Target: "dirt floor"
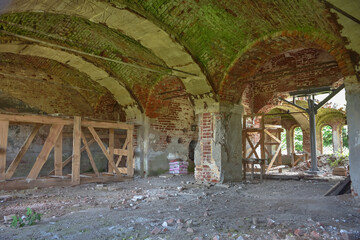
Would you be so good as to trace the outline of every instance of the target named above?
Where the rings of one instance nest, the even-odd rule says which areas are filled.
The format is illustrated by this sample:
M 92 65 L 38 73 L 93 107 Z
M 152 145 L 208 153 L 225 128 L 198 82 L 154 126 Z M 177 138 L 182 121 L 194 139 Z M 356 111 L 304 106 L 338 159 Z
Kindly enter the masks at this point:
M 104 184 L 89 184 L 72 187 L 60 187 L 14 191 L 0 191 L 0 217 L 16 214 L 20 216 L 24 215 L 27 207 L 43 214 L 41 221 L 32 226 L 17 228 L 10 228 L 11 219 L 8 223 L 0 222 L 0 239 L 150 239 L 317 239 L 360 239 L 360 201 L 348 195 L 328 197 L 323 196 L 336 181 L 292 180 L 266 180 L 262 183 L 239 183 L 221 184 L 217 186 L 195 184 L 193 176 L 166 176 L 152 178 L 136 178 L 132 181 Z

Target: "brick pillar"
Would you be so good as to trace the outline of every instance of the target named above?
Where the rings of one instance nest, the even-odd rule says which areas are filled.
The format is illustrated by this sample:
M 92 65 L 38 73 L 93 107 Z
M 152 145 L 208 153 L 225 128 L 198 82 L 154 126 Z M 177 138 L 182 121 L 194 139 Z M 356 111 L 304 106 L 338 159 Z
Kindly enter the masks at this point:
M 197 181 L 211 182 L 240 181 L 242 177 L 242 126 L 242 107 L 238 105 L 232 105 L 213 103 L 212 106 L 205 108 L 197 108 L 196 113 L 198 117 L 199 125 L 199 139 L 198 144 L 195 150 L 195 177 Z
M 347 106 L 346 107 L 348 128 L 349 142 L 349 152 L 350 170 L 350 174 L 352 183 L 352 187 L 353 195 L 358 196 L 360 193 L 360 120 L 360 110 L 359 106 L 360 100 L 360 82 L 355 76 L 345 77 L 345 85 Z

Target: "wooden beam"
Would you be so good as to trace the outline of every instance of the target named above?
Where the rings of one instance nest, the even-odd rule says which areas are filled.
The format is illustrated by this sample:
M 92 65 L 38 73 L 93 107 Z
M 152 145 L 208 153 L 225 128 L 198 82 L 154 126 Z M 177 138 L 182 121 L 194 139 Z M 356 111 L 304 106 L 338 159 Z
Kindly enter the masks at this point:
M 111 159 L 114 159 L 114 134 L 115 136 L 114 131 L 114 129 L 110 128 L 112 129 L 109 129 L 109 146 L 108 151 Z M 112 168 L 111 164 L 108 163 L 108 171 L 109 173 L 113 173 L 114 169 Z
M 127 132 L 128 145 L 127 146 L 128 151 L 127 156 L 127 175 L 131 177 L 133 176 L 134 172 L 133 152 L 133 129 L 128 129 Z
M 42 149 L 37 158 L 27 178 L 29 180 L 33 180 L 37 178 L 51 151 L 55 144 L 55 142 L 58 138 L 62 130 L 64 125 L 63 125 L 56 124 L 51 126 L 49 134 L 44 144 Z
M 272 166 L 275 160 L 281 149 L 281 146 L 283 145 L 280 144 L 275 153 L 272 159 L 271 160 L 270 165 L 269 163 L 268 167 L 266 171 L 266 174 L 268 174 L 270 169 Z
M 18 115 L 12 114 L 0 114 L 0 121 L 6 121 L 20 123 L 29 123 L 33 124 L 34 123 L 41 124 L 62 125 L 71 125 L 73 124 L 73 120 L 69 118 L 64 118 L 56 117 L 41 115 L 36 115 L 16 114 Z
M 80 149 L 81 145 L 81 117 L 75 116 L 74 119 L 73 138 L 73 146 L 72 165 L 72 178 L 71 182 L 73 186 L 74 185 L 80 184 L 80 167 L 81 153 Z
M 252 150 L 250 154 L 249 155 L 249 156 L 253 155 L 251 154 L 254 153 L 257 159 L 258 158 L 260 157 L 258 155 L 256 151 L 257 146 L 258 148 L 259 142 L 258 143 L 255 148 L 254 146 L 250 139 L 248 135 L 246 135 L 246 138 L 249 143 L 250 146 Z M 248 156 L 247 158 L 249 158 Z
M 55 176 L 62 176 L 62 134 L 61 132 L 55 144 L 54 151 L 54 162 Z
M 122 156 L 127 156 L 128 152 L 126 149 L 129 142 L 129 140 L 127 137 L 126 139 L 122 148 L 123 149 L 115 149 L 114 152 L 116 155 L 119 155 L 118 160 L 117 160 L 115 165 L 117 168 L 120 162 L 121 162 Z
M 134 127 L 135 126 L 131 125 L 121 122 L 101 122 L 92 120 L 88 120 L 84 119 L 82 122 L 82 126 L 85 127 L 101 128 L 114 129 L 133 129 Z
M 282 143 L 280 142 L 282 141 L 277 138 L 267 130 L 265 128 L 264 132 L 278 143 Z
M 89 130 L 93 136 L 96 142 L 97 142 L 99 146 L 102 150 L 107 159 L 108 159 L 109 163 L 114 170 L 115 170 L 116 174 L 120 175 L 121 174 L 117 167 L 116 167 L 113 158 L 112 160 L 106 148 L 101 140 L 93 127 L 88 127 Z
M 99 177 L 100 175 L 94 160 L 91 152 L 89 147 L 85 136 L 83 132 L 81 134 L 82 141 L 86 150 L 88 156 L 93 169 L 96 175 L 97 176 Z
M 38 125 L 35 125 L 32 131 L 28 137 L 27 138 L 25 142 L 22 146 L 14 159 L 11 163 L 6 172 L 6 179 L 11 179 L 17 167 L 26 153 L 36 135 L 41 127 L 41 124 L 36 124 Z
M 6 166 L 6 155 L 8 138 L 8 134 L 9 122 L 7 121 L 0 121 L 0 180 L 5 180 L 6 172 L 5 174 Z
M 71 156 L 67 158 L 67 159 L 62 162 L 62 168 L 63 168 L 67 165 L 72 161 L 72 154 Z M 92 139 L 88 142 L 88 143 L 89 148 L 91 144 L 92 145 L 95 141 L 96 140 Z M 85 150 L 85 146 L 83 146 L 82 148 L 81 146 L 80 152 L 86 151 Z M 48 174 L 51 175 L 55 173 L 55 169 L 54 169 Z

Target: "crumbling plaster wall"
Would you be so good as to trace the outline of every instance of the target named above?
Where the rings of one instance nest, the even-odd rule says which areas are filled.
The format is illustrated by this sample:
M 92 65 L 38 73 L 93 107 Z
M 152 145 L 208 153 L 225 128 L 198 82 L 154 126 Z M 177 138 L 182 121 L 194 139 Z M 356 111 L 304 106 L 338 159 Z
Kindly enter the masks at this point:
M 360 192 L 360 131 L 360 110 L 359 106 L 360 98 L 360 82 L 355 76 L 345 78 L 346 94 L 346 98 L 347 104 L 346 108 L 347 114 L 348 132 L 349 138 L 349 153 L 350 169 L 350 173 L 352 184 L 353 193 L 356 197 Z

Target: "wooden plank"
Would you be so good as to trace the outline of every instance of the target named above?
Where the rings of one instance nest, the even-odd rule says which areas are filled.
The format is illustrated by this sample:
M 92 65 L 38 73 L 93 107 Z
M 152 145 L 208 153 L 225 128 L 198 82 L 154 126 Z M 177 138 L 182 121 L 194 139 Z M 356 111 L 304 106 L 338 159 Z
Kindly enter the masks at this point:
M 128 150 L 124 149 L 114 149 L 114 154 L 117 155 L 127 156 Z
M 73 138 L 73 146 L 72 165 L 72 177 L 71 181 L 72 185 L 75 185 L 80 184 L 80 170 L 81 150 L 80 152 L 81 144 L 81 117 L 75 116 L 74 119 Z
M 258 154 L 257 154 L 256 149 L 257 147 L 255 148 L 248 135 L 246 135 L 246 138 L 249 143 L 250 146 L 252 150 L 250 154 L 249 155 L 249 156 L 253 155 L 251 154 L 254 153 L 257 159 L 258 158 L 259 158 Z M 259 144 L 259 141 L 258 144 L 256 146 L 260 145 Z M 247 158 L 249 158 L 248 156 Z
M 11 163 L 6 172 L 6 179 L 11 179 L 17 167 L 26 153 L 36 135 L 41 127 L 41 126 L 42 125 L 38 124 L 36 125 L 35 125 L 32 131 L 25 141 L 25 142 L 22 146 L 14 159 Z
M 88 127 L 89 130 L 93 136 L 95 140 L 98 144 L 101 149 L 111 165 L 111 167 L 115 170 L 116 174 L 120 175 L 121 174 L 117 167 L 116 167 L 113 158 L 112 160 L 106 148 L 101 140 L 93 127 Z
M 277 138 L 267 130 L 265 128 L 264 132 L 278 143 L 282 143 L 280 142 L 282 141 Z
M 128 129 L 127 134 L 128 143 L 127 148 L 128 151 L 127 156 L 127 175 L 131 177 L 133 176 L 134 172 L 133 152 L 133 129 Z
M 266 169 L 266 174 L 268 174 L 270 169 L 272 166 L 275 160 L 281 149 L 281 146 L 283 145 L 280 144 L 275 153 L 269 165 L 268 166 L 267 171 Z
M 71 156 L 67 158 L 67 159 L 62 162 L 62 166 L 63 168 L 67 165 L 72 161 L 72 154 Z M 92 139 L 88 142 L 88 146 L 90 147 L 95 141 L 96 140 Z M 53 169 L 49 174 L 49 175 L 53 175 L 55 173 L 55 169 Z M 81 147 L 80 151 L 82 152 L 85 151 L 85 146 Z
M 281 128 L 283 127 L 281 125 L 267 124 L 265 124 L 265 128 L 282 129 Z
M 109 154 L 111 159 L 114 159 L 114 131 L 115 133 L 114 129 L 109 129 L 109 149 L 108 147 Z M 111 164 L 108 164 L 108 171 L 109 173 L 113 173 L 114 170 L 112 169 Z
M 82 126 L 85 127 L 99 128 L 114 129 L 133 129 L 134 127 L 135 126 L 131 125 L 121 122 L 101 122 L 92 120 L 88 120 L 84 119 L 82 122 Z
M 58 178 L 42 178 L 36 179 L 32 181 L 27 181 L 26 179 L 22 179 L 7 181 L 0 182 L 0 189 L 5 190 L 16 190 L 31 189 L 36 187 L 39 188 L 53 187 L 71 186 L 71 179 L 67 178 L 62 178 L 56 177 Z M 91 183 L 101 183 L 114 182 L 131 181 L 132 179 L 125 176 L 119 176 L 115 176 L 87 177 L 82 178 L 81 181 L 82 184 Z
M 54 151 L 54 162 L 55 176 L 62 176 L 62 134 L 61 132 L 55 144 Z
M 127 174 L 127 168 L 125 167 L 120 167 L 122 168 L 118 168 L 120 172 L 120 173 L 125 174 Z
M 49 134 L 44 144 L 42 149 L 37 158 L 27 178 L 29 180 L 33 180 L 37 178 L 51 151 L 55 144 L 55 143 L 59 136 L 62 130 L 64 125 L 60 125 L 56 124 L 51 126 Z
M 62 125 L 71 125 L 73 124 L 73 120 L 69 118 L 64 118 L 56 117 L 41 115 L 36 115 L 16 114 L 18 115 L 12 114 L 0 114 L 0 121 L 7 121 L 19 123 L 28 123 L 35 124 L 33 123 L 41 124 Z
M 5 173 L 6 167 L 6 155 L 8 138 L 8 134 L 9 122 L 7 121 L 0 121 L 0 180 L 5 180 L 6 178 L 6 171 Z
M 82 141 L 86 150 L 88 156 L 93 169 L 96 175 L 96 176 L 100 176 L 99 172 L 96 165 L 93 157 L 89 147 L 85 136 L 83 132 L 81 134 Z
M 264 149 L 268 157 L 269 159 L 271 155 L 269 152 L 265 147 Z

